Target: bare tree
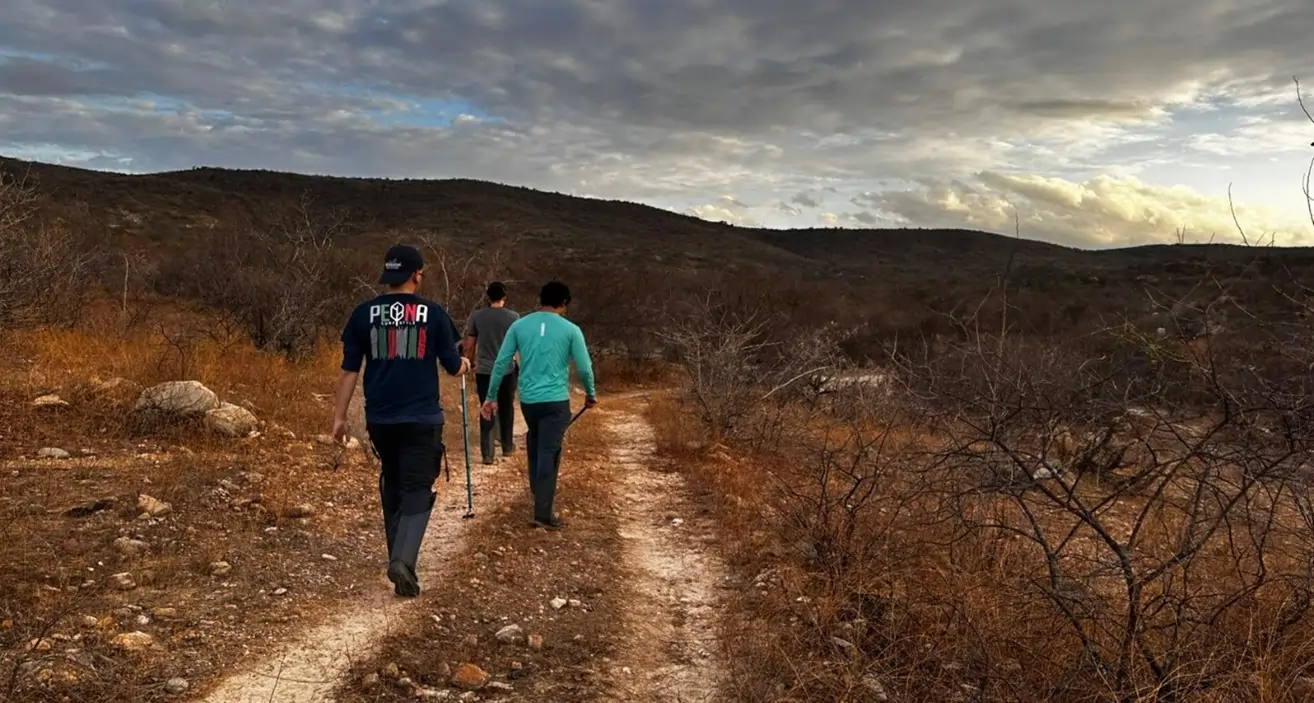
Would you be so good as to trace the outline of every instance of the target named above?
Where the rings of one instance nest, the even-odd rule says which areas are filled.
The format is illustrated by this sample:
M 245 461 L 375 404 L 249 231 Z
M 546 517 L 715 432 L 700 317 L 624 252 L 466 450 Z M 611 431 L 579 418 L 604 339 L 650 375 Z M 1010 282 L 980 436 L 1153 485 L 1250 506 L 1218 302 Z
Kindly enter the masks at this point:
M 520 242 L 518 237 L 504 237 L 505 227 L 498 227 L 491 236 L 492 242 L 475 250 L 466 250 L 458 246 L 452 238 L 433 232 L 417 235 L 419 246 L 427 262 L 426 267 L 432 274 L 431 292 L 448 311 L 459 326 L 484 303 L 487 285 L 496 280 L 511 285 L 518 282 L 508 275 L 508 265 Z

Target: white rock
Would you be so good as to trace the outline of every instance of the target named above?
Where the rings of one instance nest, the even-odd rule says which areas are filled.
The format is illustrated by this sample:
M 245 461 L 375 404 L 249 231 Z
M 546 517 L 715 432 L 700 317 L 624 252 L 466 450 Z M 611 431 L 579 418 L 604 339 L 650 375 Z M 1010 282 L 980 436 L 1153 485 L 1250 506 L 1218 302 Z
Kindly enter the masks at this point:
M 125 536 L 117 538 L 113 544 L 114 549 L 120 553 L 129 556 L 135 556 L 147 551 L 149 547 L 148 543 L 139 540 L 135 540 Z
M 52 447 L 47 447 L 39 450 L 37 454 L 38 458 L 55 459 L 67 459 L 71 457 L 70 453 L 64 449 Z
M 116 588 L 120 590 L 131 590 L 136 589 L 137 585 L 129 572 L 123 572 L 110 575 L 110 582 Z
M 888 694 L 884 686 L 879 680 L 872 676 L 868 675 L 862 679 L 862 683 L 863 687 L 873 694 L 873 698 L 877 701 L 883 702 L 889 700 Z
M 550 604 L 553 609 L 560 610 L 568 605 L 568 601 L 564 598 L 556 597 L 551 600 Z
M 228 403 L 221 403 L 218 407 L 206 412 L 205 421 L 207 427 L 218 434 L 232 438 L 239 438 L 247 436 L 258 428 L 259 424 L 258 418 L 246 408 Z
M 140 394 L 134 409 L 139 412 L 150 412 L 179 417 L 195 417 L 203 415 L 219 406 L 219 400 L 216 394 L 197 381 L 176 381 L 159 384 L 146 389 Z
M 137 505 L 137 510 L 141 511 L 152 517 L 160 517 L 166 515 L 172 511 L 172 507 L 169 503 L 161 501 L 147 494 L 139 494 Z
M 146 633 L 137 631 L 133 632 L 122 633 L 116 636 L 111 640 L 111 644 L 123 650 L 131 652 L 138 652 L 149 648 L 154 644 L 154 640 L 152 636 Z
M 185 692 L 189 689 L 189 683 L 186 679 L 180 678 L 171 678 L 165 682 L 164 688 L 166 692 L 172 695 L 179 695 Z
M 519 625 L 513 624 L 502 628 L 497 632 L 495 636 L 498 641 L 508 644 L 517 644 L 525 639 L 525 635 L 522 629 Z
M 37 397 L 31 405 L 38 407 L 64 407 L 70 404 L 58 395 L 52 394 Z
M 231 572 L 232 567 L 227 561 L 219 561 L 218 562 L 214 562 L 209 565 L 211 577 L 220 577 L 225 576 Z

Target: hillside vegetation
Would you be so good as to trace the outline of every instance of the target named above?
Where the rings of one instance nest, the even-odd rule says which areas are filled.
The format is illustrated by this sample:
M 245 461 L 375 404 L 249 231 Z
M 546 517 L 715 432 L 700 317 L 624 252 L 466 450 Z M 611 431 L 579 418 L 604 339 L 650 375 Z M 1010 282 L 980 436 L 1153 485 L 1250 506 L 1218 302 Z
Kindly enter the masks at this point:
M 1016 237 L 966 230 L 761 230 L 713 223 L 633 203 L 589 199 L 471 180 L 404 180 L 358 179 L 204 168 L 172 173 L 124 175 L 0 159 L 0 172 L 31 187 L 44 217 L 78 233 L 83 249 L 95 253 L 97 280 L 110 289 L 123 288 L 125 275 L 146 289 L 189 297 L 218 308 L 250 307 L 254 281 L 238 292 L 231 283 L 202 281 L 222 271 L 226 278 L 239 268 L 268 269 L 269 276 L 315 277 L 314 290 L 334 311 L 322 321 L 335 323 L 344 303 L 372 276 L 379 250 L 398 239 L 421 244 L 444 270 L 443 296 L 459 314 L 474 304 L 487 277 L 511 281 L 513 293 L 525 301 L 547 276 L 565 279 L 576 289 L 575 315 L 593 326 L 601 341 L 643 355 L 652 353 L 652 327 L 679 305 L 716 291 L 716 297 L 770 307 L 780 323 L 795 332 L 833 323 L 852 331 L 845 350 L 857 358 L 873 358 L 890 339 L 953 334 L 953 321 L 966 313 L 999 317 L 982 299 L 1007 277 L 1013 321 L 1027 334 L 1045 335 L 1100 328 L 1134 320 L 1153 331 L 1162 324 L 1147 318 L 1163 307 L 1201 311 L 1224 295 L 1217 286 L 1201 286 L 1202 280 L 1225 281 L 1228 299 L 1245 299 L 1248 315 L 1283 316 L 1294 314 L 1288 299 L 1302 280 L 1314 280 L 1314 249 L 1203 244 L 1163 245 L 1089 252 Z M 314 248 L 318 257 L 312 264 L 295 252 Z

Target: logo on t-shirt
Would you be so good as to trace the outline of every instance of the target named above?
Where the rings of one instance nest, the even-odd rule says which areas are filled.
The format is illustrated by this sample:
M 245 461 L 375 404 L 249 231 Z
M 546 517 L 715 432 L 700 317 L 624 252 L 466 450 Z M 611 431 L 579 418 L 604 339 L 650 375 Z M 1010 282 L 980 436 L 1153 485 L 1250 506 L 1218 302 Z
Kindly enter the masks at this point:
M 426 352 L 428 305 L 420 303 L 403 303 L 399 301 L 388 304 L 374 304 L 369 307 L 370 343 L 370 356 L 371 360 L 424 359 Z

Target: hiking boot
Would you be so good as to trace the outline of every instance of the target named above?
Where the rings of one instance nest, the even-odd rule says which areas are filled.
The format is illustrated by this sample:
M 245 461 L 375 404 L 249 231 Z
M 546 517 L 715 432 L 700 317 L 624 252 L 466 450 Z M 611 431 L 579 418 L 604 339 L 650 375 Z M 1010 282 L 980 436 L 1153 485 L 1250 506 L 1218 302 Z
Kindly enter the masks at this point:
M 558 517 L 554 516 L 548 519 L 534 518 L 533 523 L 534 527 L 552 530 L 560 530 L 563 526 L 562 522 Z
M 484 457 L 482 460 L 483 465 L 493 465 L 497 462 L 494 458 Z
M 387 573 L 388 578 L 394 585 L 394 594 L 400 597 L 417 597 L 420 592 L 417 575 L 409 566 L 399 560 L 394 560 L 389 565 Z
M 429 509 L 423 512 L 399 517 L 397 527 L 396 540 L 391 551 L 390 560 L 387 573 L 389 580 L 393 583 L 396 595 L 404 597 L 416 597 L 420 592 L 416 570 L 418 555 L 432 509 L 432 501 Z

